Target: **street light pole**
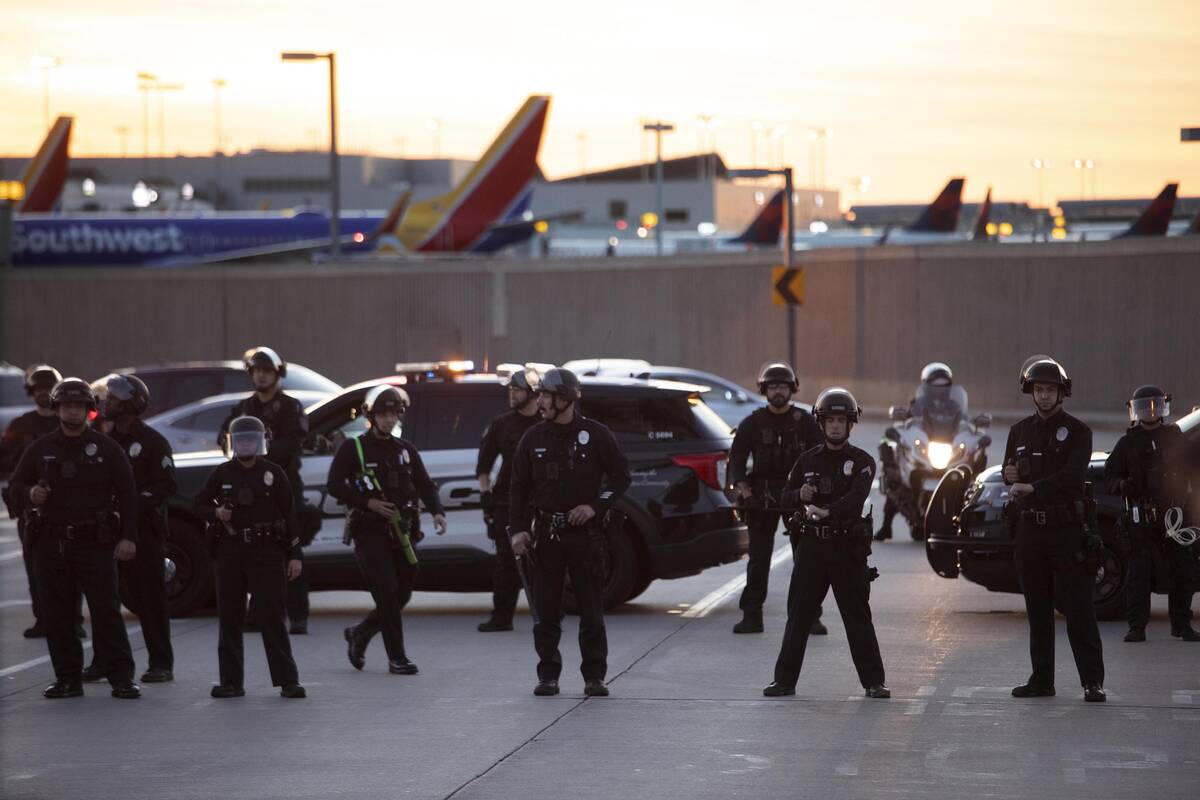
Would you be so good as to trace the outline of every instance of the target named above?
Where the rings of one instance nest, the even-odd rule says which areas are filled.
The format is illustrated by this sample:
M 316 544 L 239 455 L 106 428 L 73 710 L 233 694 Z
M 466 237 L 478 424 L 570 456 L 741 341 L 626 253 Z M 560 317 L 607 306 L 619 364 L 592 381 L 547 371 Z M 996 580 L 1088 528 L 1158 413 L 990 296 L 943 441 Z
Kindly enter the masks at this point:
M 140 82 L 138 88 L 143 93 L 142 107 L 143 151 L 142 180 L 149 180 L 149 93 L 157 79 L 153 73 L 143 72 L 138 72 L 137 77 Z
M 214 174 L 214 188 L 212 201 L 214 210 L 219 208 L 221 185 L 221 163 L 223 156 L 222 146 L 220 93 L 222 88 L 226 85 L 226 81 L 219 78 L 213 78 L 214 92 L 214 147 L 213 152 Z
M 341 255 L 340 238 L 340 167 L 337 146 L 337 121 L 335 53 L 291 52 L 283 52 L 280 57 L 285 61 L 307 61 L 326 59 L 329 64 L 330 102 L 329 106 L 330 126 L 330 160 L 331 204 L 330 222 L 331 254 L 335 259 Z
M 43 71 L 43 109 L 44 129 L 48 131 L 50 126 L 50 71 L 62 65 L 62 61 L 59 57 L 45 56 L 35 56 L 32 64 Z
M 655 132 L 656 148 L 656 167 L 655 171 L 656 189 L 656 204 L 658 219 L 655 228 L 656 255 L 663 256 L 663 248 L 662 232 L 665 222 L 665 214 L 663 196 L 663 165 L 661 147 L 662 133 L 674 131 L 676 127 L 672 124 L 659 122 L 643 124 L 643 131 L 651 131 Z

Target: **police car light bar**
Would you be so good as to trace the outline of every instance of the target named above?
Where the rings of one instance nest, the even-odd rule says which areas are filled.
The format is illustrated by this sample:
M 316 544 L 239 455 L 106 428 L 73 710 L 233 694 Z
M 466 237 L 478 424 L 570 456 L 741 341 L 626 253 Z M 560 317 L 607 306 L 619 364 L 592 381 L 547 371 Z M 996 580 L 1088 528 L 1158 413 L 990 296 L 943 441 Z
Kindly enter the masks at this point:
M 473 372 L 475 368 L 474 362 L 469 360 L 455 360 L 453 361 L 423 362 L 400 362 L 395 364 L 395 373 L 409 378 L 415 381 L 439 379 L 446 380 L 452 380 L 463 374 Z

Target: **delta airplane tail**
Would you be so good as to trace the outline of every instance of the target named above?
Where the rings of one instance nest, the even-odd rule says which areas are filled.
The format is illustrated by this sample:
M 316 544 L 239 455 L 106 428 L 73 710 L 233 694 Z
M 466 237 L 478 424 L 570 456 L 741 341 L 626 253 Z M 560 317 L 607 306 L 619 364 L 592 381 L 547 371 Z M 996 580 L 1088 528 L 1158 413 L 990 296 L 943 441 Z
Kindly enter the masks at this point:
M 971 239 L 974 241 L 985 241 L 989 238 L 987 228 L 990 222 L 990 217 L 992 209 L 992 189 L 989 187 L 975 224 Z
M 907 232 L 920 233 L 953 233 L 957 227 L 962 204 L 961 197 L 965 180 L 961 178 L 954 178 L 949 181 L 935 200 L 929 204 L 916 222 L 906 229 Z
M 1174 209 L 1178 187 L 1178 183 L 1171 183 L 1166 185 L 1160 193 L 1144 211 L 1140 217 L 1124 232 L 1113 238 L 1160 237 L 1166 235 Z
M 729 240 L 726 244 L 771 247 L 778 246 L 780 234 L 784 220 L 784 212 L 785 190 L 780 188 L 763 207 L 742 233 L 738 236 Z

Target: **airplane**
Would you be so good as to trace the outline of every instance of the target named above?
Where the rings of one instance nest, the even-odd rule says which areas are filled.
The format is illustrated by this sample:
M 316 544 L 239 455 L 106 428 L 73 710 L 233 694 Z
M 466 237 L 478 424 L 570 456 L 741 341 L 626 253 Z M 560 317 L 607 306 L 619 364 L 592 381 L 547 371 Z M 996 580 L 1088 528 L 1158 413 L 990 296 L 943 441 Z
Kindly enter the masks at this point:
M 71 116 L 59 116 L 29 164 L 21 180 L 25 188 L 24 196 L 15 209 L 16 214 L 52 211 L 57 203 L 66 181 L 69 143 L 73 120 Z
M 781 189 L 776 192 L 739 236 L 726 240 L 725 245 L 743 245 L 751 247 L 762 246 L 774 247 L 778 246 L 780 234 L 784 223 L 784 212 L 785 190 Z
M 1117 239 L 1145 237 L 1162 237 L 1167 235 L 1177 197 L 1178 183 L 1169 183 L 1143 212 L 1139 218 L 1132 223 L 1128 229 L 1112 238 Z
M 15 266 L 94 266 L 115 265 L 160 267 L 309 253 L 330 247 L 330 218 L 323 209 L 284 213 L 178 214 L 19 214 L 14 218 L 12 248 Z M 491 252 L 531 237 L 540 225 L 561 217 L 535 217 L 529 212 L 536 161 L 550 100 L 548 96 L 531 96 L 458 186 L 445 196 L 411 205 L 411 189 L 403 191 L 387 214 L 348 211 L 340 215 L 339 232 L 343 254 L 355 255 L 373 252 Z M 66 134 L 60 146 L 65 177 Z
M 992 188 L 989 186 L 978 216 L 974 225 L 971 237 L 971 241 L 986 241 L 990 238 L 987 229 L 990 222 L 990 218 L 992 207 Z

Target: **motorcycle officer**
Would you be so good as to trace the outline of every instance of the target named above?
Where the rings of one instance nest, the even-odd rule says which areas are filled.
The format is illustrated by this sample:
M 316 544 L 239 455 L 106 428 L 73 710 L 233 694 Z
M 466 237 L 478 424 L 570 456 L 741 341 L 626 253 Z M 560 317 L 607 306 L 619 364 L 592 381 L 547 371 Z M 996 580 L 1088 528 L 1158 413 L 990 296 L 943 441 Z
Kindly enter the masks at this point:
M 949 366 L 941 362 L 931 362 L 922 369 L 920 380 L 922 385 L 944 387 L 953 385 L 953 373 Z M 880 443 L 879 450 L 884 481 L 892 485 L 899 480 L 898 473 L 899 467 L 896 462 L 894 449 L 885 437 Z M 875 541 L 889 540 L 893 537 L 892 525 L 895 517 L 899 511 L 899 507 L 891 493 L 884 491 L 885 499 L 882 524 L 874 536 Z M 915 393 L 908 406 L 909 414 L 912 415 L 916 402 Z
M 745 514 L 749 529 L 749 548 L 746 585 L 738 603 L 744 617 L 733 628 L 734 633 L 759 633 L 763 631 L 763 605 L 766 598 L 775 533 L 781 518 L 781 493 L 798 456 L 822 441 L 821 433 L 811 414 L 791 401 L 799 385 L 793 369 L 784 362 L 769 362 L 760 369 L 757 383 L 759 391 L 767 400 L 767 406 L 751 413 L 739 424 L 732 443 L 729 462 L 729 476 Z M 827 632 L 818 615 L 813 624 L 812 633 L 823 634 Z M 754 464 L 747 467 L 751 456 Z
M 1168 602 L 1172 636 L 1189 642 L 1200 641 L 1200 633 L 1191 627 L 1192 583 L 1196 566 L 1194 549 L 1182 546 L 1166 536 L 1166 516 L 1170 508 L 1179 508 L 1181 516 L 1188 505 L 1188 482 L 1183 461 L 1186 438 L 1177 425 L 1165 421 L 1170 414 L 1171 396 L 1157 386 L 1147 385 L 1137 389 L 1126 404 L 1132 425 L 1116 444 L 1105 464 L 1105 476 L 1109 489 L 1125 498 L 1128 510 L 1123 522 L 1131 540 L 1126 589 L 1128 629 L 1124 642 L 1144 642 L 1149 615 L 1155 561 L 1160 560 L 1167 566 L 1169 583 Z
M 1085 568 L 1087 540 L 1080 512 L 1085 502 L 1085 478 L 1092 448 L 1092 432 L 1086 425 L 1063 410 L 1063 401 L 1072 394 L 1072 383 L 1064 368 L 1052 358 L 1031 362 L 1022 372 L 1021 391 L 1032 396 L 1036 413 L 1016 423 L 1009 431 L 1004 457 L 1003 480 L 1011 489 L 1007 512 L 1016 525 L 1015 553 L 1028 616 L 1032 672 L 1027 682 L 1011 690 L 1015 698 L 1054 696 L 1055 600 L 1067 618 L 1067 632 L 1087 702 L 1105 702 L 1102 646 L 1093 603 L 1093 578 Z

